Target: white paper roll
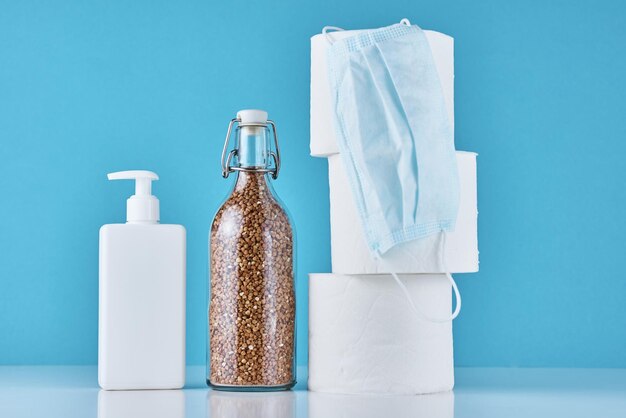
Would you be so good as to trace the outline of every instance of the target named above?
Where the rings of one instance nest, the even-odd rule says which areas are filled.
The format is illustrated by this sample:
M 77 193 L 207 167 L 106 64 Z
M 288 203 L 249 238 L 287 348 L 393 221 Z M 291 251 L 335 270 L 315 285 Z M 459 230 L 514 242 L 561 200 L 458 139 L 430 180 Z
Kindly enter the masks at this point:
M 318 34 L 311 38 L 310 132 L 310 148 L 312 156 L 323 157 L 339 152 L 335 138 L 335 131 L 332 113 L 332 105 L 328 75 L 326 54 L 329 44 L 324 34 Z M 434 60 L 440 79 L 450 119 L 454 128 L 454 41 L 452 37 L 441 33 L 427 30 L 425 34 L 430 46 Z M 332 32 L 330 36 L 335 39 L 341 39 L 358 34 L 364 30 Z
M 355 203 L 351 192 L 348 178 L 339 153 L 328 157 L 329 173 L 332 272 L 344 274 L 366 274 L 389 273 L 387 266 L 397 273 L 440 273 L 445 271 L 441 263 L 440 254 L 442 235 L 438 234 L 396 246 L 385 254 L 385 267 L 369 252 Z M 460 202 L 455 231 L 447 234 L 445 249 L 445 260 L 447 269 L 454 273 L 478 272 L 477 207 L 476 154 L 468 152 L 456 152 L 460 182 Z
M 313 391 L 352 394 L 371 393 L 424 394 L 451 390 L 454 384 L 452 322 L 434 323 L 417 316 L 393 278 L 388 275 L 361 275 L 309 274 L 309 389 Z M 451 315 L 451 286 L 444 274 L 406 275 L 400 276 L 418 309 L 433 318 L 445 318 Z

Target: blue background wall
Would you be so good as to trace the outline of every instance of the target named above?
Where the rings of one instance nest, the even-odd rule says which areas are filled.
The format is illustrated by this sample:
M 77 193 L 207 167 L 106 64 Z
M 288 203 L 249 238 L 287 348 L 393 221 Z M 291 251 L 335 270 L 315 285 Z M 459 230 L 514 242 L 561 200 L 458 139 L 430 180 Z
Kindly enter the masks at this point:
M 206 298 L 207 233 L 211 218 L 231 184 L 220 177 L 219 154 L 228 120 L 242 107 L 264 107 L 277 122 L 284 152 L 284 170 L 275 187 L 295 217 L 299 238 L 299 363 L 306 363 L 306 273 L 330 271 L 327 162 L 308 157 L 309 38 L 327 24 L 356 28 L 388 25 L 406 17 L 426 28 L 442 31 L 456 38 L 456 148 L 479 152 L 480 274 L 457 276 L 465 301 L 462 315 L 455 323 L 455 353 L 458 366 L 543 366 L 626 367 L 626 282 L 623 271 L 625 224 L 626 126 L 623 99 L 626 93 L 625 6 L 617 1 L 536 1 L 516 2 L 490 1 L 318 0 L 314 1 L 214 2 L 129 1 L 0 2 L 0 363 L 84 364 L 97 362 L 97 235 L 100 224 L 123 221 L 131 184 L 106 182 L 106 172 L 147 167 L 162 176 L 154 189 L 161 201 L 163 222 L 185 224 L 188 230 L 188 363 L 204 363 Z

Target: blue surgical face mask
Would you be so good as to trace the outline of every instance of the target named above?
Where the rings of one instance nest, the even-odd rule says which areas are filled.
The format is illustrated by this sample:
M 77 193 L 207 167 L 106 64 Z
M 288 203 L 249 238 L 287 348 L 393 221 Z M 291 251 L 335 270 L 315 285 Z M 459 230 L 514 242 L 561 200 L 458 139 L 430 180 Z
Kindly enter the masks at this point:
M 446 111 L 443 92 L 428 42 L 421 28 L 402 23 L 379 29 L 371 30 L 331 43 L 328 54 L 329 72 L 338 144 L 345 165 L 368 245 L 375 256 L 380 256 L 397 244 L 454 229 L 458 209 L 459 187 L 452 128 Z

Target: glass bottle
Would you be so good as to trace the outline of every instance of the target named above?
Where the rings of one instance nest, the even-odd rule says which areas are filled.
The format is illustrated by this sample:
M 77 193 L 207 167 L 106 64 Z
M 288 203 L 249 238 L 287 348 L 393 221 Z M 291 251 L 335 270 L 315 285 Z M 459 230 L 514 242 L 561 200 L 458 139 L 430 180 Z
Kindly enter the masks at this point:
M 273 191 L 269 178 L 276 179 L 280 169 L 280 157 L 275 126 L 264 111 L 247 110 L 238 112 L 236 119 L 231 120 L 222 155 L 222 174 L 226 179 L 232 171 L 238 175 L 232 192 L 215 215 L 210 232 L 210 272 L 209 327 L 207 359 L 207 383 L 215 389 L 232 390 L 283 390 L 291 388 L 295 383 L 295 235 L 288 213 Z M 236 123 L 235 148 L 227 152 L 232 129 Z M 273 133 L 274 152 L 271 148 L 270 125 Z

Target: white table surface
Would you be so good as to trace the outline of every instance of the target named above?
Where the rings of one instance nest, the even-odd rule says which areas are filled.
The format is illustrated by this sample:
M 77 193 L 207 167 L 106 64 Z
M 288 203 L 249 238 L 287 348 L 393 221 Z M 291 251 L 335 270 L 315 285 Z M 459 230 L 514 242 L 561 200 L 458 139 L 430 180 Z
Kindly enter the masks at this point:
M 306 369 L 298 369 L 299 382 L 294 391 L 274 393 L 241 393 L 211 391 L 204 385 L 204 366 L 188 367 L 186 388 L 181 391 L 145 391 L 111 392 L 101 391 L 97 385 L 97 370 L 95 366 L 0 366 L 0 417 L 97 417 L 101 418 L 150 417 L 238 417 L 245 418 L 268 417 L 274 418 L 293 417 L 332 418 L 360 417 L 385 418 L 405 417 L 430 418 L 494 417 L 503 418 L 526 417 L 586 417 L 626 417 L 626 369 L 548 369 L 456 368 L 456 390 L 447 393 L 417 396 L 377 396 L 333 395 L 306 391 Z

